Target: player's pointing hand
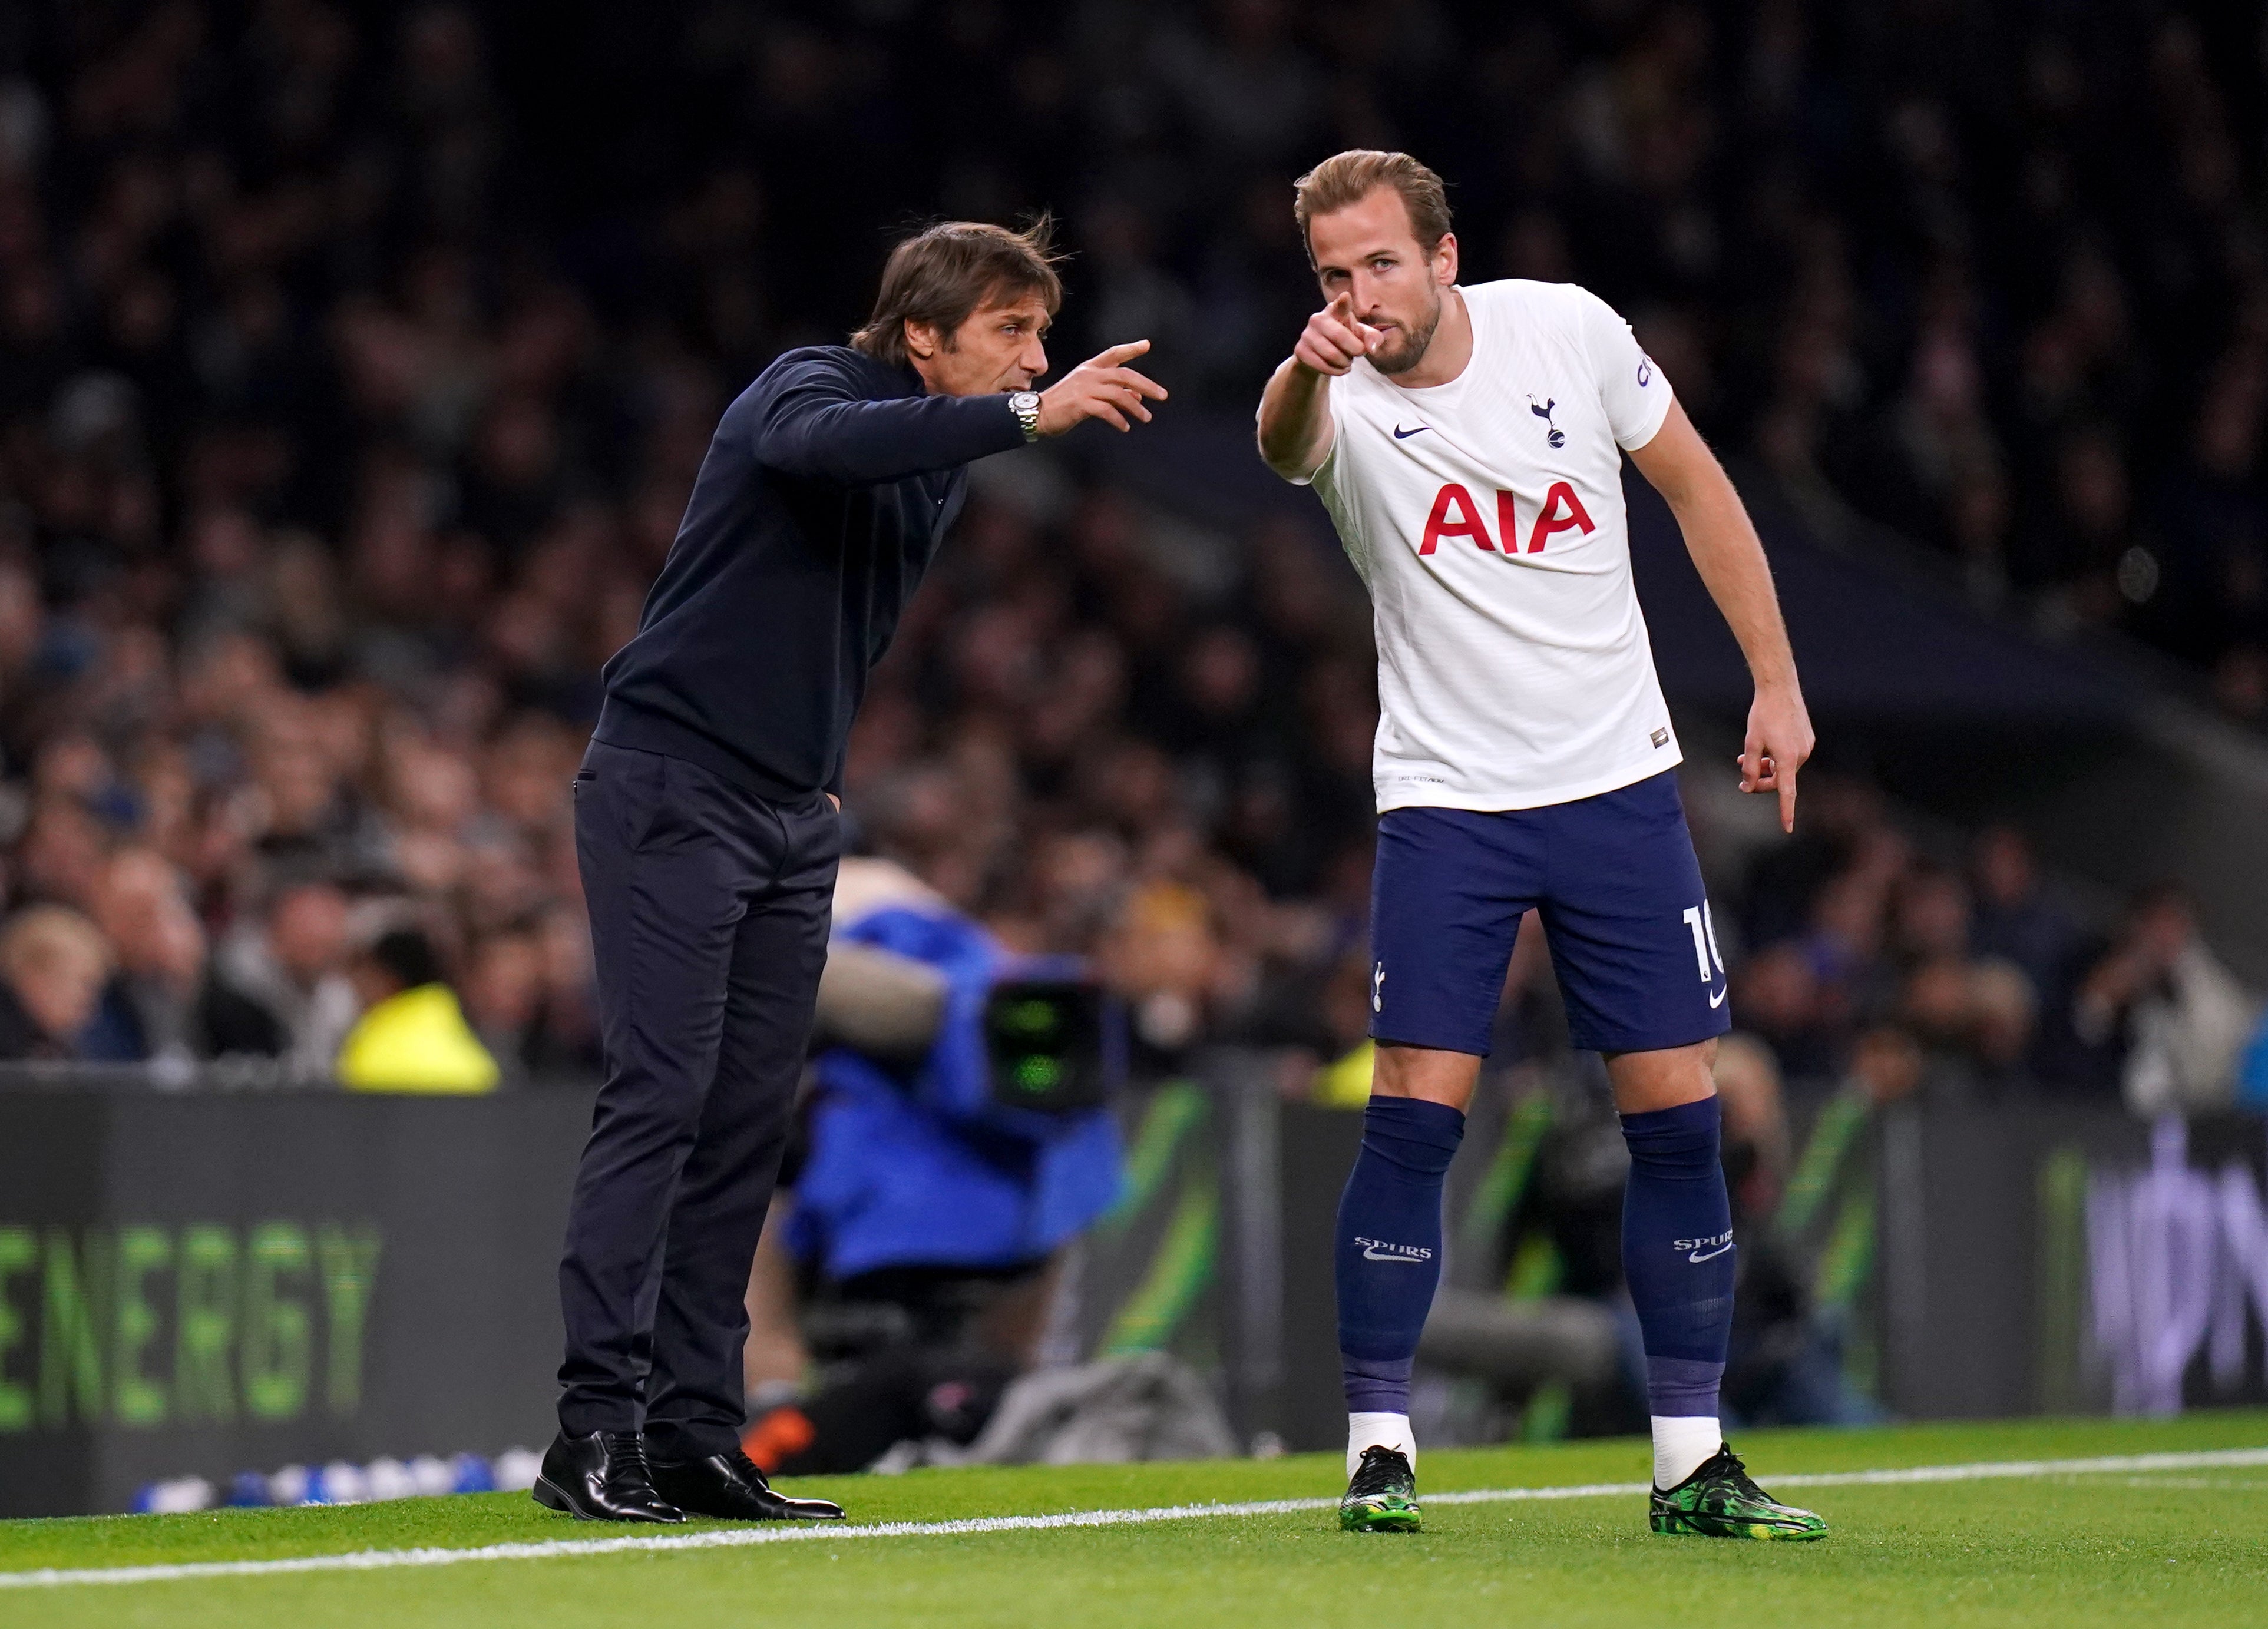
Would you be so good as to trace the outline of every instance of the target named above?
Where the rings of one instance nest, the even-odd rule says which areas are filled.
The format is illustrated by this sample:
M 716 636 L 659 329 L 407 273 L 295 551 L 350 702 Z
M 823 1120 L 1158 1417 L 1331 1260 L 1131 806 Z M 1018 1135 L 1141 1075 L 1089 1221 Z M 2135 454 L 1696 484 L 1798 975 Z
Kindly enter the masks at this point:
M 1123 432 L 1131 429 L 1130 419 L 1147 422 L 1152 418 L 1147 401 L 1167 400 L 1167 388 L 1124 363 L 1146 353 L 1152 342 L 1143 339 L 1113 346 L 1075 368 L 1057 385 L 1042 393 L 1037 429 L 1042 436 L 1059 436 L 1088 418 L 1101 419 Z
M 1362 323 L 1354 316 L 1352 294 L 1343 292 L 1309 319 L 1293 351 L 1295 361 L 1314 371 L 1334 376 L 1345 375 L 1355 360 L 1373 351 L 1381 337 L 1378 331 Z
M 1742 753 L 1737 760 L 1742 774 L 1741 790 L 1752 794 L 1777 794 L 1784 832 L 1793 833 L 1798 773 L 1813 751 L 1815 737 L 1802 696 L 1791 686 L 1760 686 L 1752 706 Z

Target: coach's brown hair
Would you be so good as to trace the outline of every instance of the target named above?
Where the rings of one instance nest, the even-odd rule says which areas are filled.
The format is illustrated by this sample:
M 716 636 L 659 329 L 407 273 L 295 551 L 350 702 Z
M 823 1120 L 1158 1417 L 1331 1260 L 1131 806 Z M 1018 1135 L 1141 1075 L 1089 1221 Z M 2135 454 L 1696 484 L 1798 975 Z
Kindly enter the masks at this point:
M 850 337 L 853 348 L 882 362 L 902 365 L 908 361 L 903 331 L 908 321 L 936 327 L 949 349 L 958 327 L 979 307 L 1026 293 L 1037 293 L 1051 315 L 1060 308 L 1063 290 L 1056 268 L 1064 257 L 1054 248 L 1052 219 L 1044 213 L 1020 231 L 981 222 L 939 222 L 898 244 L 886 262 L 877 298 L 868 322 Z
M 1403 198 L 1417 241 L 1429 255 L 1451 229 L 1451 215 L 1442 177 L 1407 153 L 1371 150 L 1349 150 L 1324 160 L 1295 181 L 1295 216 L 1312 264 L 1314 253 L 1307 233 L 1313 217 L 1352 205 L 1380 187 L 1390 187 Z

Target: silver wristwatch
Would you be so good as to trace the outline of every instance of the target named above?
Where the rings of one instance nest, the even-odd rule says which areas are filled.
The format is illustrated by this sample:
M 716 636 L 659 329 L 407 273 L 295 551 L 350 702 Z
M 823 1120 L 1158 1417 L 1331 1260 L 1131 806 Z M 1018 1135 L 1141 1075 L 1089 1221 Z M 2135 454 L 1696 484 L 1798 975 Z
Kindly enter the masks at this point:
M 1021 425 L 1024 437 L 1027 444 L 1039 439 L 1039 422 L 1041 408 L 1041 395 L 1036 392 L 1027 390 L 1010 393 L 1007 403 Z

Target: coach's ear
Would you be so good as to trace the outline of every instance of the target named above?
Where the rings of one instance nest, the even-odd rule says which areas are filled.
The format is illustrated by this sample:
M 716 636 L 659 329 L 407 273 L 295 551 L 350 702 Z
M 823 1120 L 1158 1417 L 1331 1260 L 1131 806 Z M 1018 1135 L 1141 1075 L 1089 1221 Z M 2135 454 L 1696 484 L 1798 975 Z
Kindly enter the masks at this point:
M 933 358 L 940 349 L 945 349 L 940 330 L 932 324 L 905 319 L 903 322 L 904 341 L 909 356 L 924 361 Z

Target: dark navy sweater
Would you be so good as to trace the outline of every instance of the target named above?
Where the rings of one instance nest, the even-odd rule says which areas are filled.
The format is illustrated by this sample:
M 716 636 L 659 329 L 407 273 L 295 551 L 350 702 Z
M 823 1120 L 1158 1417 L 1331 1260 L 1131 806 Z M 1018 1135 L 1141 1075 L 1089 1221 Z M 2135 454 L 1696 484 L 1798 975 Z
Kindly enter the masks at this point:
M 961 398 L 927 395 L 917 374 L 843 347 L 792 350 L 770 364 L 725 412 L 703 462 L 676 538 L 644 606 L 637 635 L 607 664 L 598 737 L 615 745 L 685 758 L 778 802 L 840 789 L 845 742 L 872 668 L 887 649 L 905 606 L 965 500 L 968 462 L 1024 443 L 1005 393 Z

